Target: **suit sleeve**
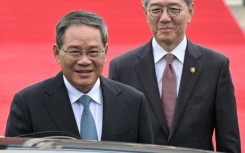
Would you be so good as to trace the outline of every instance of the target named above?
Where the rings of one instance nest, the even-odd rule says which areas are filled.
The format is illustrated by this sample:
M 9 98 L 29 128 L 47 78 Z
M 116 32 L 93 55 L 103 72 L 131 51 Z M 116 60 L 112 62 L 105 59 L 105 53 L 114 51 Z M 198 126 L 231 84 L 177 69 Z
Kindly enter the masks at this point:
M 112 60 L 109 65 L 109 73 L 108 78 L 116 81 L 120 81 L 119 78 L 118 72 L 117 71 L 116 64 L 114 60 Z
M 140 112 L 139 125 L 139 143 L 154 144 L 153 135 L 151 124 L 150 120 L 147 106 L 145 97 L 142 93 L 142 99 Z
M 216 104 L 215 108 L 216 110 L 216 118 L 215 122 L 216 132 L 216 139 L 217 151 L 223 152 L 227 152 L 240 153 L 241 151 L 240 140 L 238 122 L 236 106 L 236 102 L 234 93 L 234 89 L 229 69 L 229 60 L 227 59 L 223 64 L 220 74 L 218 84 L 217 91 Z
M 27 107 L 25 103 L 24 99 L 20 94 L 16 94 L 11 104 L 10 111 L 10 113 L 8 117 L 6 129 L 5 134 L 6 137 L 12 137 L 29 133 L 32 133 L 31 123 Z

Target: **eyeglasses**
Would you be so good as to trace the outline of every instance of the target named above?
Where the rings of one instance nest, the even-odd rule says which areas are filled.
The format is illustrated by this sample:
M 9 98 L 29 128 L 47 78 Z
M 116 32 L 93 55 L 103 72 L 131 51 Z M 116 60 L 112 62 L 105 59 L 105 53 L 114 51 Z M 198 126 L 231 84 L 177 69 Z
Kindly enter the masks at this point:
M 73 49 L 68 50 L 60 49 L 63 51 L 67 54 L 68 54 L 70 58 L 74 60 L 78 60 L 81 59 L 84 53 L 81 51 Z M 105 51 L 103 50 L 90 50 L 85 52 L 87 58 L 90 59 L 97 59 L 102 51 L 103 52 Z
M 161 16 L 161 15 L 164 11 L 162 7 L 158 6 L 152 6 L 149 10 L 148 9 L 149 13 L 151 16 L 156 18 Z M 179 7 L 175 6 L 171 6 L 167 7 L 167 12 L 170 17 L 175 17 L 179 15 L 181 10 L 183 10 Z

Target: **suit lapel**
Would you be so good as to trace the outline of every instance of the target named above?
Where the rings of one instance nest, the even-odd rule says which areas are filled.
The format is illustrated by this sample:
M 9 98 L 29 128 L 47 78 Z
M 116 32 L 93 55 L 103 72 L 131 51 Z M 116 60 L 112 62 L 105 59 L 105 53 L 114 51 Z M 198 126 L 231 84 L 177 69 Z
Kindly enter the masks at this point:
M 118 132 L 116 131 L 120 128 L 119 126 L 121 121 L 121 117 L 122 113 L 123 103 L 120 103 L 120 98 L 119 100 L 117 96 L 120 94 L 121 90 L 120 89 L 113 86 L 114 85 L 110 83 L 110 81 L 101 76 L 101 84 L 103 99 L 103 116 L 102 135 L 101 140 L 115 140 L 116 135 Z
M 202 71 L 202 64 L 198 62 L 198 58 L 202 55 L 201 54 L 198 47 L 194 45 L 190 42 L 188 41 L 187 49 L 186 50 L 185 57 L 182 74 L 180 88 L 179 87 L 179 92 L 176 104 L 174 117 L 171 130 L 170 132 L 169 139 L 170 140 L 172 135 L 178 124 L 181 119 L 182 115 L 189 100 L 192 95 L 195 85 L 199 78 Z M 194 73 L 189 69 L 194 68 L 195 68 L 195 72 Z
M 143 86 L 145 95 L 148 99 L 153 110 L 153 111 L 155 114 L 166 135 L 168 135 L 168 129 L 167 124 L 163 110 L 161 102 L 161 100 L 158 87 L 157 82 L 156 76 L 151 74 L 156 74 L 155 71 L 155 67 L 154 63 L 153 54 L 151 43 L 151 40 L 142 50 L 140 55 L 139 56 L 139 63 L 136 65 L 135 70 L 137 73 L 142 86 Z
M 61 73 L 59 73 L 52 81 L 50 85 L 45 91 L 50 97 L 44 104 L 47 110 L 50 115 L 56 126 L 59 131 L 66 131 L 75 134 L 80 137 L 79 131 L 78 130 L 73 112 L 66 88 L 64 84 L 63 78 L 63 74 Z

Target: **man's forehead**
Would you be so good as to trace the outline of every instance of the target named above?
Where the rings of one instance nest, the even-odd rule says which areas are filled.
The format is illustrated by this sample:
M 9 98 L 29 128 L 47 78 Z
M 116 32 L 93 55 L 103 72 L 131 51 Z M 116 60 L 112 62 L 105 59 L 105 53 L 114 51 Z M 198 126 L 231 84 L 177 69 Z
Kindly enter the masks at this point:
M 185 0 L 148 0 L 148 5 L 152 5 L 156 4 L 163 5 L 172 5 L 176 4 L 176 5 L 180 4 L 185 3 Z

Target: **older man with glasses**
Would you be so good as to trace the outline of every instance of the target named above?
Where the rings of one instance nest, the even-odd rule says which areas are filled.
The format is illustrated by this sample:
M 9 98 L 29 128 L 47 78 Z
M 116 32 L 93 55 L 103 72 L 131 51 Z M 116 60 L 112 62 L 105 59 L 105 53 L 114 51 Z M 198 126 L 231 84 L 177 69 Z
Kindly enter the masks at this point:
M 53 47 L 53 52 L 57 62 L 61 67 L 61 72 L 56 76 L 39 83 L 26 88 L 16 94 L 12 102 L 10 113 L 8 119 L 5 136 L 9 137 L 23 135 L 35 136 L 35 133 L 46 132 L 49 134 L 60 132 L 70 133 L 76 137 L 85 140 L 112 141 L 143 143 L 153 144 L 153 139 L 152 130 L 148 114 L 146 99 L 142 93 L 126 85 L 105 78 L 101 75 L 107 55 L 108 45 L 107 41 L 108 37 L 107 30 L 102 18 L 93 13 L 82 11 L 76 11 L 70 13 L 61 19 L 57 25 L 56 30 L 56 43 Z
M 154 37 L 146 44 L 114 59 L 110 63 L 109 78 L 129 85 L 144 93 L 147 99 L 151 121 L 153 129 L 154 140 L 156 144 L 194 148 L 209 150 L 214 150 L 214 148 L 221 152 L 227 152 L 240 153 L 241 151 L 239 131 L 237 115 L 236 102 L 234 94 L 234 89 L 229 69 L 229 59 L 223 55 L 212 50 L 192 43 L 186 36 L 186 29 L 192 18 L 194 13 L 194 2 L 191 0 L 142 0 L 144 10 L 148 24 Z M 215 132 L 216 147 L 214 147 L 212 139 Z

